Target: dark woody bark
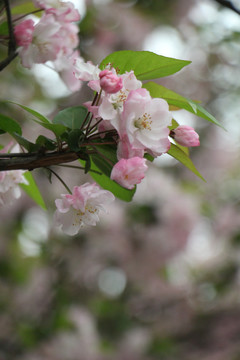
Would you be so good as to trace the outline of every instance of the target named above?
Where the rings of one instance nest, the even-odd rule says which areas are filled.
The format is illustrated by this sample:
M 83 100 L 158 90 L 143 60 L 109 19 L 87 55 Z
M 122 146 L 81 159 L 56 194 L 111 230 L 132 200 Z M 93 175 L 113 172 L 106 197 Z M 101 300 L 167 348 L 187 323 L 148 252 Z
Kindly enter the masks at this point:
M 20 153 L 14 154 L 1 154 L 0 159 L 0 171 L 15 170 L 19 169 L 26 170 L 30 171 L 36 168 L 47 167 L 54 165 L 58 165 L 74 161 L 81 158 L 81 154 L 74 152 L 52 152 L 54 153 L 40 154 L 42 153 L 18 154 Z

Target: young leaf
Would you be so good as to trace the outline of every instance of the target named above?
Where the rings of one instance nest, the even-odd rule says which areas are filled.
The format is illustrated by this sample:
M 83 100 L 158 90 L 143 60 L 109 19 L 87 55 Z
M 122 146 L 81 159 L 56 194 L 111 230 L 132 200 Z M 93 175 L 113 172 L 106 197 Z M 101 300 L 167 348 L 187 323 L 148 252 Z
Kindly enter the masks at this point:
M 27 139 L 20 135 L 16 133 L 13 133 L 12 135 L 18 143 L 18 144 L 22 146 L 29 152 L 31 152 L 38 151 L 40 147 L 38 144 L 35 144 L 27 140 Z
M 157 97 L 165 99 L 168 103 L 169 105 L 173 105 L 186 110 L 198 116 L 203 118 L 208 121 L 213 123 L 221 127 L 223 127 L 213 116 L 198 103 L 194 101 L 184 97 L 168 89 L 163 86 L 153 82 L 148 82 L 143 85 L 143 87 L 147 89 L 152 97 Z
M 15 133 L 20 134 L 21 136 L 22 132 L 20 125 L 16 122 L 16 121 L 9 117 L 5 115 L 1 114 L 0 115 L 0 129 L 1 133 L 2 133 L 6 132 L 10 134 Z
M 24 14 L 32 12 L 37 10 L 38 9 L 34 6 L 32 1 L 30 2 L 24 3 L 20 5 L 16 6 L 11 9 L 11 13 L 14 15 Z
M 75 107 L 70 107 L 65 109 L 61 111 L 54 117 L 53 122 L 55 124 L 61 124 L 71 129 L 80 129 L 87 115 L 88 111 L 86 107 L 80 106 L 73 106 Z
M 32 109 L 28 107 L 15 102 L 9 101 L 8 102 L 16 105 L 27 111 L 29 113 L 33 115 L 41 121 L 41 122 L 46 123 L 50 123 L 50 121 L 44 116 L 35 110 Z
M 126 50 L 115 52 L 109 55 L 101 62 L 100 67 L 102 70 L 109 62 L 113 67 L 118 69 L 121 74 L 127 71 L 133 70 L 136 76 L 140 80 L 148 80 L 168 76 L 177 72 L 187 65 L 191 63 L 190 61 L 180 60 L 159 55 L 152 52 L 146 51 L 133 51 Z
M 0 24 L 0 35 L 8 35 L 8 23 L 6 22 L 4 22 Z
M 55 142 L 52 140 L 42 135 L 39 135 L 37 139 L 36 140 L 36 144 L 40 146 L 40 147 L 45 149 L 48 150 L 55 150 L 56 148 L 56 142 Z
M 46 206 L 38 187 L 30 171 L 24 173 L 24 176 L 28 182 L 28 185 L 24 184 L 19 184 L 21 187 L 27 194 L 29 196 L 41 207 L 45 210 L 46 210 Z
M 53 124 L 44 116 L 35 110 L 32 109 L 26 106 L 10 101 L 7 101 L 20 107 L 35 117 L 37 119 L 30 119 L 32 120 L 40 125 L 45 128 L 53 132 L 56 136 L 56 137 L 60 137 L 66 130 L 66 128 L 64 125 L 60 124 Z
M 176 145 L 172 144 L 168 152 L 169 155 L 173 157 L 184 165 L 196 175 L 202 179 L 204 182 L 205 180 L 202 176 L 198 171 L 194 165 L 191 160 L 185 152 Z

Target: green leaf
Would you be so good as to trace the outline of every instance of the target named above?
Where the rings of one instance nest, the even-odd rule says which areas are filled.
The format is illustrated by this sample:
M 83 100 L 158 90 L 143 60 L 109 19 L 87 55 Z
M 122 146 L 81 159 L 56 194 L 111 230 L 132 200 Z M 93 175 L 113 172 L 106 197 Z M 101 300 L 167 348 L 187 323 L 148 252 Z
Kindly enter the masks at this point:
M 190 99 L 184 97 L 168 89 L 163 86 L 153 82 L 148 82 L 143 85 L 143 87 L 147 89 L 152 97 L 157 97 L 165 99 L 168 103 L 169 105 L 173 105 L 186 110 L 198 116 L 223 128 L 223 127 L 214 117 L 198 103 Z
M 46 206 L 38 187 L 30 171 L 24 173 L 24 176 L 28 182 L 28 185 L 24 184 L 19 184 L 21 187 L 27 194 L 30 197 L 41 207 L 45 210 L 46 210 Z
M 47 118 L 35 110 L 32 109 L 28 107 L 15 102 L 9 101 L 8 102 L 16 105 L 27 111 L 29 113 L 33 115 L 41 121 L 41 122 L 46 123 L 51 123 Z
M 53 122 L 55 124 L 61 124 L 71 129 L 80 129 L 87 115 L 88 111 L 86 107 L 80 106 L 73 106 L 75 107 L 70 107 L 65 109 L 61 111 L 54 117 Z
M 13 133 L 12 135 L 18 143 L 20 145 L 24 147 L 28 152 L 32 152 L 37 151 L 39 150 L 40 146 L 33 143 L 27 140 L 27 139 L 20 135 L 16 133 Z
M 146 51 L 133 51 L 126 50 L 115 52 L 109 55 L 101 62 L 100 67 L 102 69 L 106 67 L 106 65 L 110 63 L 114 68 L 118 69 L 121 74 L 127 71 L 133 70 L 136 76 L 140 80 L 148 80 L 168 76 L 177 72 L 187 65 L 191 63 L 190 61 L 180 60 L 159 55 L 152 52 Z
M 39 135 L 37 139 L 36 140 L 36 144 L 40 146 L 40 147 L 45 149 L 48 150 L 55 150 L 56 148 L 56 142 L 55 142 L 52 140 L 42 135 Z
M 37 10 L 37 9 L 33 4 L 32 0 L 31 2 L 24 3 L 20 5 L 13 7 L 11 10 L 12 15 L 16 15 L 29 13 Z
M 0 24 L 0 35 L 8 35 L 9 31 L 8 33 L 8 23 L 6 22 L 4 22 Z
M 0 130 L 2 130 L 1 133 L 6 132 L 10 134 L 15 133 L 20 134 L 21 136 L 22 132 L 20 125 L 16 122 L 16 121 L 9 117 L 5 115 L 1 114 L 0 115 Z
M 70 149 L 70 150 L 78 152 L 84 135 L 82 131 L 83 130 L 77 129 L 73 129 L 75 130 L 71 130 L 68 134 L 68 137 L 67 142 Z
M 202 179 L 204 182 L 205 180 L 202 176 L 198 171 L 194 165 L 192 161 L 185 152 L 176 145 L 172 144 L 168 152 L 169 155 L 173 157 L 184 165 L 196 175 Z
M 56 137 L 60 137 L 66 130 L 67 129 L 64 125 L 60 124 L 54 124 L 50 122 L 47 118 L 35 110 L 32 109 L 26 106 L 10 101 L 7 101 L 20 107 L 35 117 L 36 117 L 36 119 L 32 118 L 31 120 L 32 120 L 43 127 L 53 132 L 56 136 Z

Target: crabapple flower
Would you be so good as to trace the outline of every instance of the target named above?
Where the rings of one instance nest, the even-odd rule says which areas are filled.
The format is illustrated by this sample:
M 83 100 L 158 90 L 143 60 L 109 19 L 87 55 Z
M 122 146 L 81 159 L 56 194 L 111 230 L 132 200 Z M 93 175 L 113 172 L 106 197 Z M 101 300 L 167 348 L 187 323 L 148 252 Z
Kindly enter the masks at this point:
M 101 71 L 98 66 L 93 65 L 91 61 L 85 62 L 83 58 L 80 57 L 75 60 L 74 67 L 74 74 L 77 79 L 83 81 L 88 81 L 88 86 L 93 90 L 99 92 L 101 88 L 100 87 L 99 74 Z
M 119 131 L 119 115 L 123 110 L 123 106 L 127 98 L 130 91 L 137 89 L 142 87 L 142 82 L 137 79 L 133 71 L 131 71 L 119 76 L 122 80 L 122 89 L 116 93 L 112 94 L 102 94 L 102 101 L 99 107 L 99 116 L 106 120 L 111 121 L 113 126 Z
M 79 186 L 75 186 L 72 194 L 62 194 L 62 199 L 57 199 L 55 202 L 57 209 L 55 213 L 55 220 L 56 224 L 60 226 L 63 232 L 69 235 L 74 235 L 78 233 L 79 229 L 86 225 L 90 225 L 95 226 L 99 219 L 99 214 L 101 210 L 105 211 L 104 206 L 110 203 L 114 200 L 114 195 L 109 191 L 100 189 L 96 184 L 85 183 L 84 185 Z
M 134 157 L 138 157 L 142 158 L 144 155 L 144 149 L 139 149 L 133 148 L 133 147 L 130 143 L 127 135 L 126 134 L 120 138 L 117 149 L 117 156 L 118 160 L 123 159 L 121 158 L 128 159 Z
M 199 136 L 192 127 L 186 125 L 182 125 L 175 128 L 177 129 L 171 130 L 170 136 L 175 139 L 176 142 L 181 145 L 187 147 L 191 147 L 198 146 L 200 145 Z
M 60 22 L 66 23 L 67 22 L 76 22 L 80 20 L 80 15 L 78 11 L 74 6 L 72 2 L 60 2 L 60 6 L 59 6 L 56 8 L 50 8 L 46 10 L 46 13 L 49 14 L 53 14 L 57 19 Z
M 115 164 L 112 170 L 111 175 L 111 179 L 115 181 L 122 186 L 128 189 L 133 189 L 135 185 L 140 183 L 145 176 L 145 172 L 146 172 L 148 168 L 146 164 L 146 159 L 138 157 L 135 157 L 127 159 L 122 159 Z
M 14 33 L 17 45 L 19 46 L 28 47 L 32 41 L 34 29 L 34 21 L 30 19 L 26 20 L 15 26 L 14 31 Z
M 122 89 L 123 85 L 122 78 L 117 76 L 114 72 L 108 69 L 105 69 L 99 73 L 100 83 L 101 89 L 105 91 L 106 93 L 111 94 L 116 93 Z
M 10 171 L 4 171 L 0 172 L 0 205 L 8 204 L 12 203 L 15 199 L 18 199 L 21 195 L 21 191 L 19 186 L 20 182 L 27 185 L 28 183 L 23 174 L 24 174 L 25 171 L 21 170 L 12 170 Z M 8 150 L 12 147 L 12 143 L 11 141 L 8 145 L 3 148 L 0 152 L 3 153 L 8 152 Z M 12 152 L 18 152 L 20 147 L 16 146 L 15 146 L 12 150 Z
M 60 77 L 70 91 L 74 92 L 79 91 L 82 85 L 82 82 L 76 79 L 73 72 L 74 70 L 74 63 L 76 58 L 79 57 L 79 53 L 77 50 L 73 52 L 71 56 L 64 56 L 60 57 L 56 60 L 53 63 L 54 68 L 58 73 Z
M 4 171 L 0 173 L 0 205 L 8 204 L 12 203 L 15 199 L 17 199 L 21 196 L 21 192 L 20 188 L 18 184 L 22 183 L 27 185 L 28 184 L 27 180 L 23 177 L 24 171 L 20 170 L 12 170 L 10 171 Z
M 16 39 L 19 46 L 18 50 L 22 63 L 23 67 L 31 68 L 36 63 L 44 63 L 48 61 L 54 61 L 58 58 L 65 55 L 67 56 L 71 56 L 74 48 L 78 45 L 79 40 L 77 35 L 79 30 L 76 25 L 68 22 L 64 23 L 59 22 L 53 14 L 44 14 L 38 23 L 32 29 L 32 23 L 26 23 L 27 20 L 23 21 L 24 25 L 19 24 L 15 28 Z
M 169 132 L 168 126 L 171 126 L 172 117 L 167 103 L 164 99 L 156 98 L 152 98 L 147 90 L 142 88 L 143 89 L 132 90 L 129 94 L 127 100 L 125 101 L 120 123 L 121 125 L 120 136 L 127 136 L 132 147 L 138 149 L 150 150 L 153 155 L 157 156 L 168 151 L 170 147 L 170 142 L 168 138 Z
M 35 6 L 41 8 L 41 9 L 45 9 L 46 13 L 55 15 L 59 22 L 75 22 L 80 20 L 80 15 L 78 11 L 74 6 L 72 2 L 68 1 L 68 2 L 57 0 L 35 0 L 33 1 L 35 5 Z

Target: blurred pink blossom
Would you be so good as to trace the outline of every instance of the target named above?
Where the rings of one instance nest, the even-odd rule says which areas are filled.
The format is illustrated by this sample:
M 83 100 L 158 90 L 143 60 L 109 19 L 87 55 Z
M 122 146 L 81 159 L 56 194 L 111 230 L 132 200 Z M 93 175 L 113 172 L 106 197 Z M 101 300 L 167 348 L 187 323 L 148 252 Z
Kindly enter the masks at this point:
M 99 214 L 101 210 L 105 210 L 104 206 L 110 203 L 115 199 L 112 193 L 108 191 L 100 189 L 96 184 L 85 183 L 84 185 L 80 186 L 75 186 L 72 194 L 62 194 L 62 199 L 55 200 L 55 202 L 57 209 L 55 213 L 55 220 L 57 224 L 62 228 L 62 231 L 69 235 L 76 235 L 79 229 L 85 225 L 90 225 L 95 226 L 99 219 Z

